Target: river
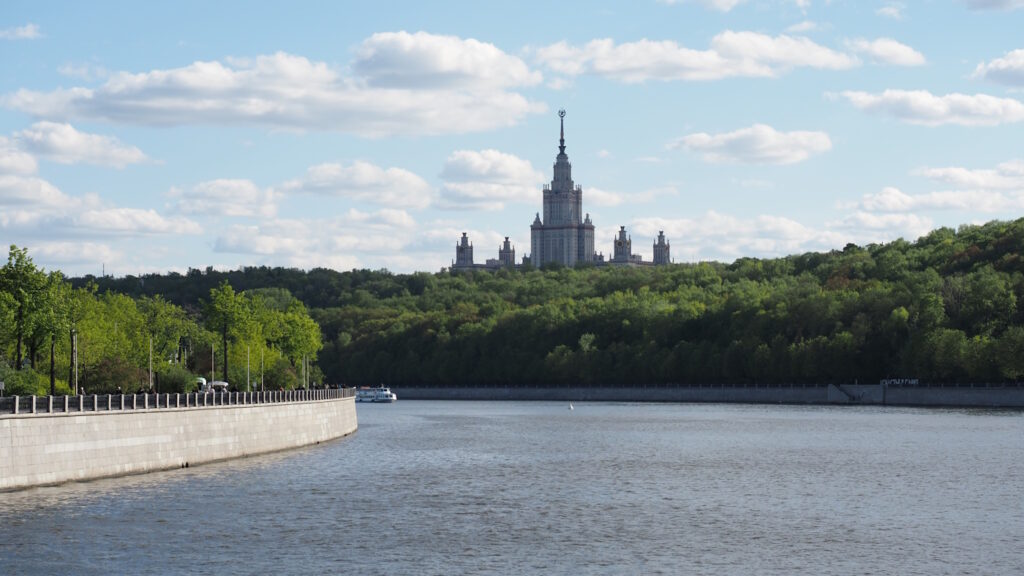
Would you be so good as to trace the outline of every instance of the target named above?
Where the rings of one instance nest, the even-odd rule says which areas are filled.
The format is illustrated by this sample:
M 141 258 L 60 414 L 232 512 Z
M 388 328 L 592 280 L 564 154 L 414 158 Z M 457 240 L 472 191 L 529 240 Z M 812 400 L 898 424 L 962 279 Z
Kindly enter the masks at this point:
M 351 437 L 299 450 L 179 470 L 0 494 L 0 571 L 4 574 L 578 574 L 837 575 L 860 574 L 1024 574 L 1024 413 L 1017 411 L 908 409 L 873 407 L 583 403 L 570 410 L 564 403 L 400 401 L 392 405 L 358 405 L 359 431 Z

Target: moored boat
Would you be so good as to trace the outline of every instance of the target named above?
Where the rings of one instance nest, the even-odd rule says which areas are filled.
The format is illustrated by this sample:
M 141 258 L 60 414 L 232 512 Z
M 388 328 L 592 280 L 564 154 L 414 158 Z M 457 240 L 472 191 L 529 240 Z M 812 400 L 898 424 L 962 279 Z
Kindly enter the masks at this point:
M 377 402 L 389 403 L 397 401 L 397 395 L 390 390 L 391 389 L 382 385 L 375 387 L 361 387 L 356 391 L 356 402 Z

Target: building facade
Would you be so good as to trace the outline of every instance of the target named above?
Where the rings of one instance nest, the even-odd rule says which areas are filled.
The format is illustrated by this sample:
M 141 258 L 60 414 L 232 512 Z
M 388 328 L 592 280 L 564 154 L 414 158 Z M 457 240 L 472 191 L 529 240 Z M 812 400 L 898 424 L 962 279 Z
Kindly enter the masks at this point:
M 670 255 L 670 245 L 664 235 L 664 231 L 660 231 L 656 241 L 653 245 L 653 261 L 654 265 L 666 265 L 671 262 Z
M 551 262 L 572 268 L 581 262 L 595 265 L 636 266 L 662 265 L 670 263 L 669 246 L 662 230 L 654 244 L 654 262 L 644 262 L 640 255 L 631 253 L 631 240 L 624 226 L 620 226 L 610 259 L 606 260 L 604 256 L 595 252 L 595 228 L 589 214 L 583 212 L 583 188 L 573 182 L 570 163 L 566 151 L 564 127 L 565 110 L 559 110 L 560 128 L 559 151 L 553 165 L 553 179 L 543 190 L 542 212 L 537 212 L 531 227 L 531 254 L 522 260 L 538 268 Z M 456 258 L 452 263 L 452 269 L 496 269 L 516 266 L 515 251 L 507 236 L 499 247 L 497 259 L 487 259 L 485 264 L 474 264 L 473 247 L 465 232 L 456 247 Z
M 560 130 L 559 153 L 553 166 L 553 180 L 543 188 L 543 218 L 539 212 L 531 226 L 531 263 L 538 267 L 548 263 L 556 263 L 566 266 L 574 266 L 579 262 L 591 262 L 595 261 L 594 242 L 594 226 L 588 213 L 584 216 L 582 211 L 583 189 L 574 183 L 571 172 L 571 164 L 565 151 L 564 124 L 565 110 L 559 110 Z

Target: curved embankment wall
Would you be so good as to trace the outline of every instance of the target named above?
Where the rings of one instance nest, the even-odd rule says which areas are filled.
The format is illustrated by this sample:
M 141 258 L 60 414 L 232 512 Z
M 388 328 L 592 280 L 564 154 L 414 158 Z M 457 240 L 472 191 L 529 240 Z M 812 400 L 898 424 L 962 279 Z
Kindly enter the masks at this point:
M 0 490 L 148 472 L 295 448 L 341 437 L 356 432 L 357 422 L 354 397 L 262 404 L 244 404 L 139 410 L 26 414 L 0 416 Z
M 459 387 L 447 388 L 391 387 L 400 399 L 463 400 L 503 400 L 661 402 L 759 403 L 886 405 L 932 407 L 1024 407 L 1024 386 L 937 386 L 891 387 L 878 385 L 758 386 L 739 386 L 624 387 L 620 388 L 555 387 Z

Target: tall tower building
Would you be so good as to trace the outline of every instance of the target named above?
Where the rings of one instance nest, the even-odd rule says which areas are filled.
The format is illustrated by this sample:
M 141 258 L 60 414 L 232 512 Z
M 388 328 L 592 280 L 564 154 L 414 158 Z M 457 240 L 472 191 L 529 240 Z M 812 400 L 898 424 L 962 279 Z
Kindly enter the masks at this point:
M 620 226 L 620 229 L 614 243 L 614 248 L 612 262 L 619 263 L 629 262 L 632 256 L 631 245 L 631 237 L 628 236 L 626 231 L 625 226 Z
M 472 267 L 474 263 L 473 260 L 473 245 L 469 241 L 466 233 L 463 232 L 459 244 L 456 245 L 456 260 L 453 267 Z
M 538 212 L 531 227 L 531 261 L 536 267 L 552 261 L 567 266 L 573 266 L 578 262 L 594 262 L 594 227 L 588 214 L 584 217 L 582 210 L 583 188 L 574 184 L 571 174 L 571 165 L 565 152 L 564 123 L 565 111 L 560 109 L 560 137 L 559 152 L 553 167 L 553 180 L 543 188 L 543 219 Z
M 664 231 L 660 231 L 657 240 L 653 245 L 653 261 L 654 265 L 666 265 L 670 263 L 670 244 L 665 240 Z
M 509 237 L 506 236 L 503 244 L 499 249 L 499 257 L 498 259 L 502 266 L 509 267 L 515 267 L 515 249 L 510 244 Z

